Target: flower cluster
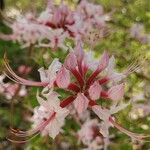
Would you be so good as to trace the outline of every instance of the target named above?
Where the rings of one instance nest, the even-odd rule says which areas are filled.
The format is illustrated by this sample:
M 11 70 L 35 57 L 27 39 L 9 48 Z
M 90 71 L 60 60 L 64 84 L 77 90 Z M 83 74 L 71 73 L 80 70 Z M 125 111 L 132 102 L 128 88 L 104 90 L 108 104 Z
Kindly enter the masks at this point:
M 59 6 L 55 6 L 53 1 L 49 0 L 47 6 L 46 10 L 44 11 L 37 17 L 31 13 L 24 16 L 20 16 L 14 23 L 10 24 L 10 28 L 12 29 L 13 33 L 13 34 L 8 37 L 5 35 L 0 34 L 2 35 L 0 37 L 4 39 L 11 39 L 15 41 L 18 41 L 24 47 L 28 47 L 32 45 L 34 45 L 42 47 L 49 47 L 55 50 L 58 48 L 63 48 L 61 49 L 66 50 L 67 48 L 65 44 L 65 40 L 66 38 L 70 38 L 76 41 L 77 40 L 85 38 L 88 34 L 93 34 L 90 32 L 96 29 L 97 34 L 95 35 L 97 39 L 103 36 L 103 31 L 106 30 L 106 24 L 105 22 L 109 19 L 108 15 L 104 14 L 102 6 L 98 6 L 88 2 L 84 0 L 78 5 L 76 9 L 72 10 L 66 5 L 62 2 Z
M 133 63 L 123 72 L 119 72 L 115 70 L 115 57 L 109 55 L 106 51 L 102 54 L 100 59 L 96 59 L 92 48 L 97 44 L 98 40 L 105 36 L 108 30 L 106 23 L 110 18 L 108 14 L 104 14 L 103 7 L 83 0 L 73 9 L 69 8 L 62 0 L 60 5 L 55 5 L 54 0 L 48 0 L 46 9 L 38 15 L 29 13 L 24 16 L 21 16 L 11 24 L 8 24 L 12 30 L 12 35 L 7 35 L 0 33 L 0 38 L 4 40 L 11 40 L 19 42 L 24 47 L 30 47 L 29 49 L 34 47 L 51 48 L 52 50 L 56 50 L 60 48 L 64 51 L 65 59 L 56 58 L 55 52 L 52 52 L 52 61 L 47 68 L 42 67 L 38 69 L 40 81 L 34 81 L 25 79 L 32 69 L 26 66 L 20 66 L 18 69 L 18 75 L 12 70 L 5 56 L 4 61 L 6 69 L 3 75 L 0 76 L 0 94 L 2 93 L 8 99 L 12 99 L 17 96 L 26 96 L 27 92 L 27 86 L 36 87 L 40 88 L 37 93 L 36 97 L 39 105 L 35 107 L 33 111 L 33 115 L 30 120 L 32 123 L 32 127 L 27 131 L 16 130 L 12 128 L 8 140 L 17 143 L 24 143 L 39 134 L 43 136 L 49 136 L 53 139 L 55 139 L 57 135 L 65 133 L 63 131 L 67 119 L 74 119 L 80 128 L 76 133 L 72 132 L 69 134 L 74 134 L 77 138 L 78 142 L 83 144 L 85 150 L 95 150 L 106 149 L 110 143 L 110 138 L 114 136 L 110 134 L 110 128 L 115 128 L 131 137 L 132 140 L 145 141 L 150 137 L 150 134 L 138 134 L 127 130 L 119 124 L 115 115 L 130 105 L 130 101 L 125 103 L 123 99 L 125 91 L 125 80 L 127 76 L 138 69 L 140 65 L 137 61 Z M 143 26 L 139 25 L 134 25 L 130 31 L 131 36 L 144 43 L 149 43 L 149 35 L 143 33 Z M 142 109 L 143 113 L 149 116 L 149 103 L 145 104 L 135 104 L 130 114 L 131 115 Z M 74 43 L 74 48 L 68 45 L 67 41 L 71 41 L 72 39 Z M 89 49 L 84 50 L 83 42 L 88 44 Z M 8 78 L 16 83 L 7 82 Z
M 20 77 L 15 74 L 12 70 L 7 62 L 5 60 L 5 64 L 8 72 L 8 76 L 18 83 L 28 86 L 44 87 L 41 94 L 37 93 L 37 99 L 40 105 L 34 109 L 34 114 L 32 119 L 33 123 L 33 126 L 31 130 L 25 132 L 12 130 L 12 133 L 17 137 L 26 138 L 21 142 L 24 142 L 30 137 L 37 134 L 48 135 L 53 138 L 54 138 L 62 131 L 62 127 L 65 123 L 65 119 L 69 114 L 71 115 L 69 108 L 70 107 L 74 108 L 75 112 L 79 116 L 83 115 L 87 110 L 87 109 L 93 111 L 101 120 L 100 124 L 96 121 L 92 121 L 83 126 L 93 126 L 93 123 L 96 124 L 96 131 L 92 131 L 86 132 L 86 138 L 84 134 L 84 129 L 78 132 L 79 137 L 83 142 L 86 145 L 94 139 L 96 138 L 97 143 L 101 142 L 100 141 L 99 134 L 108 139 L 109 135 L 109 127 L 115 127 L 128 135 L 132 138 L 138 140 L 142 140 L 150 135 L 145 135 L 133 133 L 124 128 L 118 124 L 116 119 L 113 115 L 120 111 L 129 105 L 129 103 L 124 103 L 121 101 L 123 97 L 125 89 L 124 90 L 125 85 L 123 79 L 137 67 L 137 65 L 130 66 L 127 70 L 122 73 L 119 73 L 114 70 L 115 64 L 115 60 L 113 56 L 109 58 L 109 54 L 106 52 L 103 53 L 100 60 L 95 60 L 91 51 L 85 52 L 83 49 L 82 43 L 79 41 L 74 50 L 69 52 L 63 64 L 56 57 L 47 69 L 41 68 L 39 70 L 41 81 L 39 82 L 27 80 Z M 65 91 L 69 91 L 69 96 L 63 99 L 59 93 L 59 89 L 63 89 Z M 106 107 L 98 104 L 102 99 L 107 102 L 107 101 L 111 103 Z M 12 140 L 14 143 L 19 141 Z

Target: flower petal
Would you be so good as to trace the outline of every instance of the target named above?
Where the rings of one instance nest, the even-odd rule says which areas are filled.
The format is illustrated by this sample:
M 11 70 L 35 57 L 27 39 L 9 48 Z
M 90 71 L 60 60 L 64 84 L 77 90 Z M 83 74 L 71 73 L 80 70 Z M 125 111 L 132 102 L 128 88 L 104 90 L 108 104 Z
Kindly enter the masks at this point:
M 124 92 L 124 85 L 122 82 L 122 84 L 111 87 L 108 92 L 108 97 L 113 100 L 119 100 L 123 98 Z
M 86 96 L 82 93 L 78 93 L 77 97 L 74 101 L 74 105 L 78 113 L 80 114 L 86 110 L 88 106 L 89 101 Z
M 67 57 L 65 61 L 65 67 L 69 70 L 74 70 L 76 68 L 77 64 L 77 60 L 75 54 L 72 52 L 70 52 Z
M 53 139 L 59 134 L 61 126 L 60 126 L 59 122 L 55 119 L 53 120 L 52 120 L 48 126 L 49 134 L 49 136 L 53 138 Z
M 59 71 L 57 75 L 56 82 L 58 86 L 58 87 L 63 88 L 67 88 L 70 83 L 70 75 L 68 70 L 64 67 L 62 67 L 60 71 Z
M 99 99 L 101 91 L 102 91 L 102 88 L 98 82 L 99 81 L 95 81 L 90 87 L 88 91 L 90 96 L 92 100 L 96 100 Z
M 115 59 L 113 55 L 109 60 L 109 61 L 108 65 L 106 69 L 107 69 L 108 75 L 111 75 L 113 73 L 115 65 Z
M 122 102 L 116 106 L 113 106 L 113 104 L 110 108 L 111 115 L 112 114 L 114 114 L 126 108 L 130 103 L 130 100 L 128 103 L 124 103 Z
M 102 120 L 105 122 L 108 120 L 109 120 L 110 114 L 109 110 L 105 109 L 102 109 L 101 106 L 95 105 L 92 107 L 92 109 L 97 116 Z
M 110 128 L 109 123 L 107 125 L 107 122 L 102 122 L 100 126 L 100 132 L 104 137 L 108 137 L 109 135 L 109 126 Z
M 78 41 L 74 51 L 75 51 L 75 54 L 77 58 L 78 62 L 82 63 L 80 62 L 82 61 L 84 56 L 84 52 L 82 48 L 82 44 L 81 41 Z
M 47 71 L 45 70 L 44 69 L 43 67 L 38 70 L 40 74 L 40 78 L 42 82 L 49 82 L 48 79 Z
M 51 64 L 48 69 L 49 73 L 49 76 L 51 81 L 55 79 L 56 79 L 57 72 L 61 69 L 62 65 L 56 57 Z
M 107 52 L 104 52 L 101 58 L 98 68 L 99 70 L 103 70 L 108 66 L 109 60 L 109 56 Z

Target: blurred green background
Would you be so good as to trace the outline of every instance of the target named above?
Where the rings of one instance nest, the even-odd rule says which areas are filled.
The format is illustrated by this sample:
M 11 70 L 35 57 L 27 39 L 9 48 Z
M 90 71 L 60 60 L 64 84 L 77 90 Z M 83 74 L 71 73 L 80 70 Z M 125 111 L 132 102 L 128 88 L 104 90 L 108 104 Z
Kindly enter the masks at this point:
M 150 98 L 150 52 L 149 50 L 150 46 L 148 43 L 144 44 L 130 36 L 130 29 L 133 24 L 138 23 L 143 24 L 145 29 L 145 33 L 149 33 L 150 29 L 150 1 L 148 0 L 91 0 L 91 2 L 99 3 L 103 6 L 106 13 L 113 12 L 111 16 L 111 21 L 108 22 L 110 32 L 108 36 L 101 40 L 94 50 L 98 56 L 100 54 L 105 50 L 108 50 L 110 54 L 116 55 L 117 62 L 117 66 L 118 70 L 122 71 L 138 57 L 144 56 L 148 59 L 143 63 L 139 72 L 134 73 L 128 77 L 127 81 L 127 85 L 125 97 L 125 100 L 128 100 L 141 93 L 145 96 L 137 102 L 146 104 L 145 103 L 149 102 Z M 28 94 L 25 98 L 21 98 L 15 97 L 13 101 L 14 101 L 14 111 L 12 114 L 11 107 L 11 101 L 6 99 L 1 94 L 0 99 L 0 150 L 18 150 L 22 149 L 29 150 L 47 150 L 60 149 L 57 143 L 61 140 L 64 142 L 69 142 L 71 146 L 70 149 L 73 150 L 80 150 L 81 148 L 77 143 L 77 139 L 71 133 L 72 129 L 75 133 L 78 129 L 77 124 L 72 120 L 68 120 L 64 128 L 64 134 L 59 136 L 54 142 L 48 137 L 42 137 L 38 136 L 26 144 L 13 144 L 7 141 L 6 137 L 9 134 L 10 118 L 13 117 L 13 126 L 22 129 L 29 129 L 31 124 L 27 118 L 32 115 L 31 109 L 37 105 L 36 97 L 35 97 L 37 89 L 35 88 L 28 88 Z M 32 78 L 35 80 L 39 78 L 38 76 L 37 69 L 47 63 L 51 61 L 51 58 L 45 61 L 42 56 L 44 51 L 41 49 L 34 49 L 32 56 L 29 57 L 28 53 L 28 49 L 21 49 L 19 43 L 7 42 L 0 39 L 0 69 L 1 73 L 5 68 L 3 66 L 3 60 L 4 52 L 6 52 L 8 57 L 10 61 L 10 64 L 14 70 L 21 65 L 27 65 L 33 67 L 32 71 L 28 77 Z M 150 133 L 150 116 L 139 117 L 135 120 L 131 119 L 130 114 L 132 107 L 130 107 L 120 112 L 120 113 L 116 116 L 120 123 L 125 127 L 135 132 L 142 133 Z M 40 12 L 45 8 L 46 4 L 43 0 L 5 0 L 5 9 L 3 13 L 10 15 L 12 11 L 13 12 L 18 12 L 23 14 L 27 12 L 33 11 Z M 115 129 L 112 129 L 111 133 L 115 133 L 115 137 L 110 141 L 112 142 L 109 147 L 110 150 L 132 150 L 136 149 L 143 150 L 150 150 L 150 143 L 132 143 L 129 137 L 119 132 Z M 0 32 L 6 33 L 10 33 L 12 31 L 2 23 L 2 18 L 0 21 Z M 72 6 L 76 5 L 76 1 L 68 0 L 69 5 Z M 149 129 L 143 129 L 142 126 L 147 125 Z M 59 50 L 56 55 L 61 55 Z M 49 54 L 50 50 L 47 51 Z

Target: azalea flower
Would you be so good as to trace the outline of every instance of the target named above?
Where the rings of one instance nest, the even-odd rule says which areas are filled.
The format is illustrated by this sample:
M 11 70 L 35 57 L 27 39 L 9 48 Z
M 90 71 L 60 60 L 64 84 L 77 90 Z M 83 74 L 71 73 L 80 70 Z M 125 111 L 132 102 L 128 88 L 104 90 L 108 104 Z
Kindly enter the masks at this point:
M 79 6 L 78 4 L 78 9 L 77 7 L 79 13 L 81 13 L 85 22 L 89 22 L 93 25 L 98 27 L 99 28 L 105 26 L 105 22 L 107 19 L 106 20 L 107 16 L 106 18 L 107 15 L 104 15 L 104 11 L 102 6 L 101 5 L 97 5 L 89 2 L 85 0 L 82 0 L 80 4 Z
M 60 132 L 61 128 L 64 124 L 65 117 L 69 114 L 69 111 L 65 108 L 61 108 L 60 105 L 60 101 L 58 97 L 59 95 L 55 92 L 52 90 L 51 90 L 45 95 L 46 99 L 47 100 L 45 100 L 38 95 L 37 94 L 37 99 L 40 105 L 40 106 L 35 108 L 34 110 L 33 123 L 34 121 L 33 128 L 37 128 L 38 127 L 42 124 L 43 121 L 48 120 L 49 116 L 53 116 L 46 125 L 40 127 L 41 128 L 40 130 L 43 136 L 48 134 L 50 137 L 55 138 L 58 133 Z
M 15 74 L 5 59 L 5 65 L 8 72 L 7 76 L 18 83 L 29 86 L 45 87 L 43 93 L 41 94 L 46 96 L 47 102 L 43 101 L 40 103 L 40 107 L 35 111 L 35 115 L 39 119 L 39 114 L 43 113 L 42 114 L 39 120 L 34 118 L 33 121 L 38 122 L 38 127 L 34 130 L 29 131 L 25 132 L 24 136 L 30 136 L 38 132 L 43 134 L 43 132 L 49 133 L 51 137 L 55 137 L 58 133 L 60 131 L 60 127 L 56 124 L 56 129 L 55 133 L 50 133 L 52 132 L 49 128 L 52 126 L 51 121 L 60 109 L 60 115 L 62 115 L 62 119 L 66 117 L 66 111 L 63 111 L 65 107 L 68 107 L 69 105 L 73 105 L 78 115 L 84 114 L 87 109 L 93 110 L 94 113 L 99 116 L 102 121 L 100 128 L 100 132 L 104 137 L 108 137 L 110 127 L 115 127 L 121 131 L 125 133 L 131 137 L 137 140 L 142 140 L 150 135 L 146 135 L 136 134 L 131 132 L 119 125 L 113 115 L 128 106 L 128 102 L 127 104 L 121 103 L 123 98 L 125 90 L 125 84 L 122 79 L 123 79 L 138 67 L 133 63 L 127 70 L 122 73 L 119 73 L 119 83 L 118 80 L 118 74 L 114 70 L 114 64 L 111 65 L 112 60 L 107 52 L 103 53 L 100 60 L 98 58 L 95 62 L 95 59 L 89 61 L 89 57 L 87 57 L 87 53 L 83 49 L 82 43 L 79 41 L 73 51 L 71 50 L 62 64 L 56 58 L 52 63 L 46 71 L 43 67 L 39 70 L 41 78 L 41 82 L 32 81 L 24 79 Z M 60 102 L 62 103 L 58 103 L 58 98 L 57 94 L 52 94 L 50 99 L 44 94 L 49 93 L 53 93 L 53 89 L 62 89 L 69 92 L 71 94 Z M 112 102 L 108 108 L 104 108 L 96 103 L 102 99 Z M 106 72 L 106 76 L 101 76 L 102 72 Z M 111 82 L 115 83 L 110 86 L 106 86 Z M 40 121 L 46 116 L 46 120 L 42 122 Z M 22 135 L 21 132 L 13 134 L 17 135 Z M 112 71 L 112 76 L 108 73 Z M 57 104 L 53 103 L 53 98 Z M 45 111 L 47 107 L 49 111 Z M 61 126 L 64 123 L 60 123 Z M 95 65 L 93 68 L 93 63 Z M 42 113 L 37 113 L 40 111 Z
M 105 21 L 106 23 L 108 17 L 105 17 L 102 6 L 98 6 L 88 2 L 84 1 L 74 10 L 72 10 L 66 5 L 62 1 L 60 5 L 55 5 L 53 1 L 48 0 L 46 9 L 42 12 L 37 17 L 31 13 L 29 13 L 24 16 L 19 16 L 12 24 L 8 24 L 10 28 L 11 28 L 13 33 L 9 35 L 2 34 L 1 32 L 0 37 L 0 38 L 4 40 L 11 40 L 19 42 L 21 44 L 22 48 L 33 46 L 33 45 L 37 47 L 47 47 L 51 48 L 55 51 L 58 47 L 64 50 L 68 49 L 65 44 L 65 42 L 66 38 L 73 39 L 75 42 L 84 38 L 88 36 L 86 35 L 93 29 L 97 29 L 97 31 L 101 30 L 105 30 L 106 25 Z M 101 39 L 94 35 L 95 39 Z M 86 12 L 83 11 L 85 8 Z M 89 11 L 89 7 L 90 9 L 92 11 Z

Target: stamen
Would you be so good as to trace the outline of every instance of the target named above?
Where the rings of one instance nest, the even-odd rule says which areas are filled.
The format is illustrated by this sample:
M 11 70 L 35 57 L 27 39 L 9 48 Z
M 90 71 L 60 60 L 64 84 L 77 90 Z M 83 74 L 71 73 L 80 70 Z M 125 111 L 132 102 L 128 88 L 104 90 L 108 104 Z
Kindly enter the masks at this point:
M 6 72 L 3 72 L 5 76 L 11 80 L 12 81 L 16 83 L 21 84 L 19 80 L 18 82 L 16 79 L 14 79 L 8 75 L 7 74 Z
M 40 87 L 40 86 L 44 87 L 48 85 L 48 83 L 41 82 L 37 82 L 24 79 L 15 74 L 15 73 L 11 68 L 7 60 L 6 59 L 5 57 L 4 60 L 4 64 L 7 70 L 10 75 L 10 76 L 6 74 L 8 73 L 5 73 L 6 76 L 13 81 L 17 83 L 29 86 L 36 86 Z
M 37 136 L 37 134 L 38 136 L 40 132 L 38 132 L 38 133 L 28 139 L 22 140 L 14 140 L 10 138 L 6 138 L 7 140 L 13 143 L 20 144 L 26 143 L 27 142 L 31 140 Z
M 116 122 L 114 121 L 112 117 L 110 117 L 109 120 L 117 129 L 126 134 L 132 138 L 138 141 L 150 142 L 150 140 L 146 140 L 145 138 L 150 138 L 150 134 L 142 134 L 134 133 L 130 131 L 129 131 L 120 125 Z
M 124 72 L 124 76 L 125 74 L 126 76 L 136 71 L 141 68 L 141 67 L 145 61 L 146 59 L 146 57 L 142 57 L 138 58 L 128 66 L 127 70 Z
M 18 130 L 10 129 L 11 134 L 12 134 L 18 137 L 28 137 L 33 135 L 39 132 L 40 131 L 37 127 L 37 129 L 33 129 L 28 131 L 22 131 Z

